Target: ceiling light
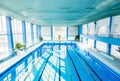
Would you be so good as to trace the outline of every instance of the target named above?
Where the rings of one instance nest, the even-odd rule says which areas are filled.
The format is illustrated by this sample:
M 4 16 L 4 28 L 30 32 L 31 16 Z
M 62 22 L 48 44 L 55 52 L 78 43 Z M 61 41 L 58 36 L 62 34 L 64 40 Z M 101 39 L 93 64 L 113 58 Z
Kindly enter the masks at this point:
M 22 11 L 24 12 L 20 12 L 25 16 L 27 16 L 28 15 L 26 11 Z
M 34 18 L 30 18 L 30 20 L 36 20 Z
M 114 1 L 115 0 L 109 0 L 101 2 L 98 6 L 95 7 L 98 9 L 104 7 L 104 6 L 112 4 Z

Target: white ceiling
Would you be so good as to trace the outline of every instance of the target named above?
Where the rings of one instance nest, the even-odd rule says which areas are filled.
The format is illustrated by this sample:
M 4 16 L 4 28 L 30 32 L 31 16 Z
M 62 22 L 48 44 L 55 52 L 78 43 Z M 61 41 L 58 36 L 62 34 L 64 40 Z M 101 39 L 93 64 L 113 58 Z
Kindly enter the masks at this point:
M 1 15 L 10 16 L 14 18 L 21 19 L 19 20 L 23 20 L 36 24 L 48 26 L 47 25 L 51 26 L 54 25 L 63 25 L 67 26 L 72 25 L 78 25 L 94 21 L 111 16 L 118 15 L 120 15 L 120 0 L 0 0 L 0 13 Z

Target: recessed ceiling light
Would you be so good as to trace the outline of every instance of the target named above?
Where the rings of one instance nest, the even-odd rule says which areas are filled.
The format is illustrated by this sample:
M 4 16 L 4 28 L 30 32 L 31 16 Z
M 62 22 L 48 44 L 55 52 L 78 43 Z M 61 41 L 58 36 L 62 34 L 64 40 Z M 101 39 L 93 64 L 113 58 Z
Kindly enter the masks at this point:
M 30 18 L 30 20 L 36 20 L 34 18 Z
M 28 15 L 26 11 L 22 11 L 21 13 L 25 16 L 27 16 Z
M 106 0 L 104 1 L 97 6 L 95 7 L 98 9 L 103 7 L 109 4 L 111 4 L 115 1 L 113 0 Z

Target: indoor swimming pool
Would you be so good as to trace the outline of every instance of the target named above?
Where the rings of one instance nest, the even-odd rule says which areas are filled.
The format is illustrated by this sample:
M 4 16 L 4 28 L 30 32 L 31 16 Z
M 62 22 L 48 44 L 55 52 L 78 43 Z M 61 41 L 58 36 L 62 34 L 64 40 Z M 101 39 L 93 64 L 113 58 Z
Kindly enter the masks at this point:
M 0 81 L 120 81 L 120 0 L 0 0 Z
M 24 52 L 27 54 L 22 57 L 12 65 L 10 65 L 7 69 L 0 72 L 0 81 L 119 81 L 120 79 L 120 75 L 115 72 L 106 66 L 89 53 L 80 49 L 76 43 L 72 42 L 53 42 L 51 43 L 47 42 L 39 45 L 31 51 L 29 52 Z M 17 55 L 16 56 L 17 58 Z

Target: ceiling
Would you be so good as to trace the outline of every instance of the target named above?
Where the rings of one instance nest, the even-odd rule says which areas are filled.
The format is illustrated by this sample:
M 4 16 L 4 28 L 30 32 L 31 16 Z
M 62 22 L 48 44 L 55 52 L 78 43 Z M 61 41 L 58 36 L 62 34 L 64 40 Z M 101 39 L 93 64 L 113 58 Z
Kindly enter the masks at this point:
M 74 26 L 78 25 L 83 24 L 94 21 L 111 16 L 118 15 L 120 15 L 120 0 L 0 0 L 0 15 L 3 15 L 12 17 L 18 19 L 27 21 L 35 24 L 47 26 L 57 25 Z

